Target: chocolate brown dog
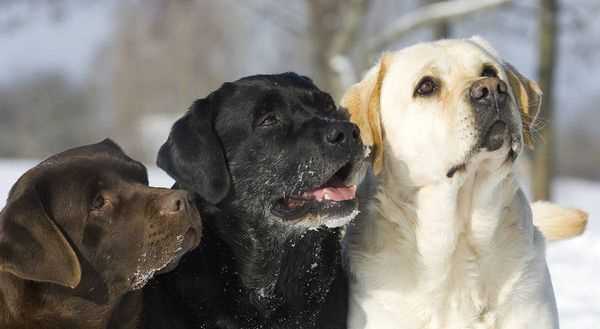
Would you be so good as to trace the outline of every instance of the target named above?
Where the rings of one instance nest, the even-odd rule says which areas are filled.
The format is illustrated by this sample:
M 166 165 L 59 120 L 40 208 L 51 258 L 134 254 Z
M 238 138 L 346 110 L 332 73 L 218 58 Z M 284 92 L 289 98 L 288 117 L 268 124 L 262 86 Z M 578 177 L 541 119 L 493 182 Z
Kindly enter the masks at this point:
M 141 289 L 156 272 L 169 270 L 184 253 L 198 245 L 201 234 L 201 224 L 198 212 L 189 204 L 187 192 L 149 187 L 145 166 L 128 157 L 115 143 L 107 139 L 99 143 L 72 149 L 49 158 L 24 174 L 11 189 L 6 206 L 0 214 L 0 329 L 16 329 L 135 328 L 141 316 Z

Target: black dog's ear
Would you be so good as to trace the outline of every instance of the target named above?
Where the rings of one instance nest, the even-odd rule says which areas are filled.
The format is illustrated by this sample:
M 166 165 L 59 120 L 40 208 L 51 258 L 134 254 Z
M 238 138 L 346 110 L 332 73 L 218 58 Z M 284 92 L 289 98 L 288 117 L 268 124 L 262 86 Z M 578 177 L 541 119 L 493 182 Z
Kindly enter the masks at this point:
M 174 124 L 167 141 L 161 147 L 158 154 L 157 165 L 164 170 L 184 188 L 194 191 L 202 198 L 212 204 L 217 204 L 228 194 L 230 187 L 230 177 L 221 142 L 214 130 L 214 116 L 210 96 L 203 99 L 196 100 L 187 113 Z
M 72 288 L 76 287 L 81 279 L 81 267 L 77 255 L 54 222 L 49 218 L 41 202 L 37 193 L 34 189 L 28 189 L 13 200 L 9 200 L 8 204 L 0 213 L 0 272 L 8 272 L 23 279 L 41 282 L 49 282 Z

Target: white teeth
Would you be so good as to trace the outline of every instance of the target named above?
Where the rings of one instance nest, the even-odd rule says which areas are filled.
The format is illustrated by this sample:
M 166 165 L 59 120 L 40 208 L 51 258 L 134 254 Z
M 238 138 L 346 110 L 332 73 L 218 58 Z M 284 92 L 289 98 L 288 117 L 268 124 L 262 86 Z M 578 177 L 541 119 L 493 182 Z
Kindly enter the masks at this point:
M 326 193 L 325 193 L 323 198 L 326 200 L 330 200 L 330 198 L 328 194 Z

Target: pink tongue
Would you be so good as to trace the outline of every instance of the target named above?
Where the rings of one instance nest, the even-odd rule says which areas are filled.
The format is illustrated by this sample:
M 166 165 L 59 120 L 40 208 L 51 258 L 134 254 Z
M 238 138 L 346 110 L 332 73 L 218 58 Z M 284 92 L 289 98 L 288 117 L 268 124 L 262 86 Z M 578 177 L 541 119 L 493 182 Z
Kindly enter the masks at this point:
M 328 187 L 308 192 L 308 194 L 313 196 L 318 201 L 326 200 L 339 201 L 351 200 L 355 198 L 356 192 L 356 186 L 352 186 L 348 187 Z

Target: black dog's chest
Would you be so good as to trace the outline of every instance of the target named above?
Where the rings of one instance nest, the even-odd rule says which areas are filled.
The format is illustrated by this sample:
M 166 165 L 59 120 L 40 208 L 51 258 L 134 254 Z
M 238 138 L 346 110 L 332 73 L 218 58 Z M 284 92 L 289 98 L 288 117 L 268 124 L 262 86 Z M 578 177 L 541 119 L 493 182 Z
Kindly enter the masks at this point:
M 213 232 L 206 232 L 201 246 L 185 257 L 174 272 L 159 277 L 148 290 L 164 290 L 154 295 L 163 298 L 168 289 L 169 300 L 157 301 L 150 291 L 146 297 L 146 328 L 184 328 L 190 326 L 200 328 L 243 328 L 247 329 L 262 328 L 321 328 L 318 324 L 321 312 L 330 314 L 328 296 L 334 296 L 333 304 L 341 322 L 345 323 L 345 312 L 339 313 L 340 305 L 334 304 L 343 301 L 341 307 L 345 309 L 346 283 L 331 285 L 341 273 L 337 238 L 325 239 L 319 248 L 315 249 L 313 243 L 306 244 L 298 243 L 292 248 L 285 251 L 281 268 L 273 287 L 266 289 L 249 289 L 243 285 L 234 265 L 234 257 L 227 245 L 215 236 Z M 150 307 L 161 308 L 155 313 L 177 317 L 168 325 L 156 326 L 161 321 L 152 319 L 152 311 Z M 304 256 L 318 254 L 317 258 Z M 181 326 L 175 326 L 175 322 L 182 322 Z M 333 322 L 329 328 L 337 328 Z

